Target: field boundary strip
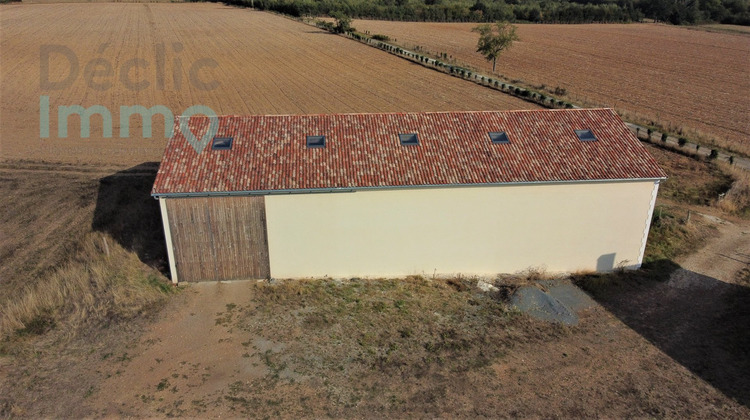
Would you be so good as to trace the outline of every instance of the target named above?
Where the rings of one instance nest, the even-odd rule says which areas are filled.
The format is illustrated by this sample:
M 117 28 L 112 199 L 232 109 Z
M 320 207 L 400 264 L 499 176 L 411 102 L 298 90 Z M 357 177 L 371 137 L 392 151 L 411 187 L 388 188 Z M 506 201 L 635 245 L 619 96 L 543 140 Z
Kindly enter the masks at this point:
M 368 46 L 375 48 L 429 69 L 433 70 L 495 90 L 550 109 L 579 108 L 582 107 L 570 101 L 565 101 L 553 95 L 541 93 L 531 89 L 515 85 L 497 77 L 491 77 L 478 71 L 467 65 L 450 64 L 387 42 L 375 39 L 370 36 L 355 32 L 347 32 L 342 34 L 336 34 Z M 683 136 L 677 136 L 667 133 L 667 138 L 662 138 L 664 132 L 656 129 L 629 121 L 623 117 L 629 127 L 639 139 L 681 154 L 690 154 L 696 157 L 708 157 L 729 163 L 741 169 L 750 171 L 750 159 L 713 146 L 704 145 L 687 139 Z M 316 19 L 312 20 L 280 15 L 287 18 L 323 30 L 328 30 Z M 641 132 L 648 133 L 646 138 L 642 137 Z

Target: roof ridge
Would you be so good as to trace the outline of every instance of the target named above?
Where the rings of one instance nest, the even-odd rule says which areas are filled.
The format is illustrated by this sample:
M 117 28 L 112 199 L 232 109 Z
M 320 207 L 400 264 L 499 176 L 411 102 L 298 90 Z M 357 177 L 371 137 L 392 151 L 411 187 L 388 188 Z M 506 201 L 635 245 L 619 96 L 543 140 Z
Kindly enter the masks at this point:
M 596 108 L 537 109 L 507 110 L 475 110 L 453 111 L 416 111 L 394 112 L 362 112 L 340 113 L 321 113 L 299 114 L 219 114 L 213 116 L 220 118 L 245 118 L 268 117 L 300 117 L 323 116 L 355 116 L 378 115 L 411 115 L 444 114 L 464 114 L 497 113 L 509 114 L 520 113 L 553 112 L 570 112 L 593 111 L 609 110 L 614 111 L 614 109 L 609 107 L 598 107 Z M 190 116 L 182 115 L 177 115 L 176 118 L 190 118 L 194 116 L 208 117 L 209 116 L 199 114 Z

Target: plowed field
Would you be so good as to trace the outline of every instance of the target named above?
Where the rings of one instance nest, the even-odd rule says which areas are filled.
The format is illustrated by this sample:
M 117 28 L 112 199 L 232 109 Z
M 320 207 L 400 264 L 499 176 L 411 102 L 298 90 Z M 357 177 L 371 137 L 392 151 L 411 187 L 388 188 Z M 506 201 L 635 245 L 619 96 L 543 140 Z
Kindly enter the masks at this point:
M 522 80 L 529 85 L 566 88 L 568 97 L 587 105 L 609 106 L 636 117 L 661 123 L 665 126 L 726 140 L 735 148 L 750 152 L 750 35 L 741 33 L 719 33 L 655 24 L 603 25 L 527 25 L 518 25 L 519 42 L 502 54 L 497 64 L 497 73 L 513 80 Z M 492 66 L 475 50 L 478 35 L 470 31 L 477 24 L 467 23 L 414 23 L 359 20 L 353 23 L 358 30 L 388 35 L 407 48 L 417 46 L 434 53 L 446 53 L 459 61 L 477 67 L 489 75 Z
M 6 158 L 14 158 L 131 164 L 160 159 L 165 142 L 163 116 L 154 117 L 153 138 L 143 137 L 140 117 L 132 116 L 128 132 L 121 136 L 120 107 L 138 105 L 148 108 L 162 104 L 177 116 L 193 105 L 204 105 L 219 114 L 261 114 L 513 109 L 532 108 L 532 104 L 424 68 L 355 42 L 272 14 L 214 4 L 167 4 L 81 3 L 77 4 L 38 4 L 4 5 L 0 7 L 0 49 L 2 56 L 0 79 L 0 154 Z M 82 138 L 78 116 L 68 117 L 68 137 L 58 136 L 59 107 L 74 105 L 86 108 L 99 104 L 112 116 L 112 137 L 103 136 L 101 116 L 92 116 L 90 138 Z M 40 122 L 49 115 L 49 138 L 41 138 Z M 49 97 L 49 114 L 43 103 L 43 97 Z

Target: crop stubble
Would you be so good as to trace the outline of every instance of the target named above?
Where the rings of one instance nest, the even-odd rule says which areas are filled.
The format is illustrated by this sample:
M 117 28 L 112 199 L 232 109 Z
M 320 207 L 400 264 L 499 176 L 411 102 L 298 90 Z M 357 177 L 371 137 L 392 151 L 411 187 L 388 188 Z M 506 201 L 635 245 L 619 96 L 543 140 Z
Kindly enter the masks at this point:
M 750 35 L 738 33 L 717 33 L 658 24 L 623 24 L 547 25 L 519 24 L 517 29 L 521 40 L 499 57 L 496 73 L 533 85 L 566 88 L 568 96 L 587 105 L 611 106 L 629 115 L 676 129 L 681 126 L 687 131 L 725 140 L 734 148 L 750 154 L 750 103 L 747 99 L 750 95 Z M 433 53 L 447 53 L 459 61 L 478 68 L 489 74 L 492 66 L 475 51 L 478 34 L 471 32 L 476 23 L 416 23 L 358 20 L 353 23 L 358 30 L 389 35 L 407 48 L 419 46 Z
M 193 105 L 205 105 L 219 114 L 284 114 L 512 109 L 535 108 L 532 104 L 424 68 L 366 46 L 272 14 L 214 4 L 73 4 L 3 5 L 0 9 L 2 72 L 0 76 L 0 153 L 4 158 L 130 164 L 159 159 L 166 141 L 161 117 L 154 118 L 153 138 L 142 137 L 140 119 L 132 116 L 128 138 L 119 138 L 120 105 L 166 106 L 177 116 Z M 71 84 L 60 89 L 44 89 L 40 80 L 41 47 L 53 44 L 63 45 L 73 51 L 79 63 L 79 75 Z M 57 112 L 60 105 L 103 105 L 111 112 L 113 120 L 113 138 L 103 138 L 99 116 L 92 117 L 91 137 L 82 140 L 77 116 L 69 118 L 68 138 L 57 138 Z M 96 83 L 112 81 L 111 88 L 100 90 L 92 89 L 84 76 L 86 63 L 101 57 L 113 64 L 113 76 L 93 79 Z M 220 84 L 216 89 L 202 91 L 189 81 L 189 67 L 204 58 L 216 60 L 218 67 L 204 67 L 198 74 L 203 81 L 217 80 Z M 146 59 L 149 67 L 130 69 L 130 80 L 149 82 L 149 88 L 138 90 L 128 89 L 120 78 L 124 63 L 132 59 Z M 49 80 L 61 81 L 69 74 L 68 61 L 58 54 L 51 54 Z M 50 97 L 50 139 L 40 139 L 40 95 Z M 165 46 L 164 87 L 157 86 L 156 58 L 159 44 Z M 181 69 L 182 79 L 179 87 L 172 75 L 175 68 Z

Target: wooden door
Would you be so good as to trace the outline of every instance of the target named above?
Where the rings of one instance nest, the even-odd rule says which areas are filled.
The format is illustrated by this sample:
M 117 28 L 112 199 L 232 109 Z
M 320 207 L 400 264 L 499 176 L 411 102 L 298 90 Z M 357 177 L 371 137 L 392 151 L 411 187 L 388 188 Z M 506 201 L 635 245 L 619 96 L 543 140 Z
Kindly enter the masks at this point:
M 167 199 L 166 203 L 172 237 L 178 281 L 200 281 L 268 278 L 270 274 L 265 211 L 265 201 L 263 196 L 251 196 L 235 197 L 226 196 L 222 197 L 199 197 Z

